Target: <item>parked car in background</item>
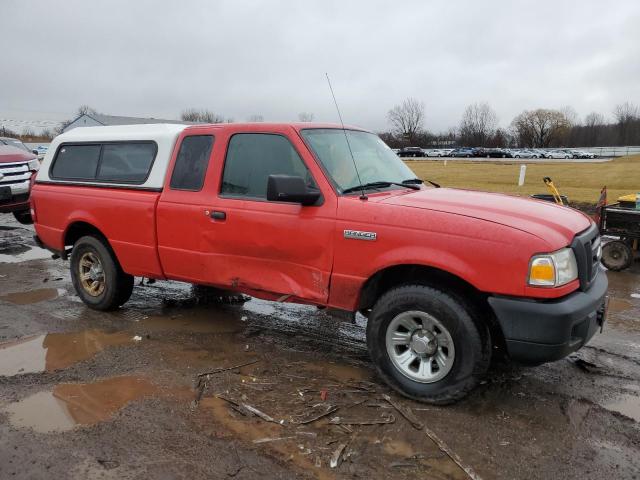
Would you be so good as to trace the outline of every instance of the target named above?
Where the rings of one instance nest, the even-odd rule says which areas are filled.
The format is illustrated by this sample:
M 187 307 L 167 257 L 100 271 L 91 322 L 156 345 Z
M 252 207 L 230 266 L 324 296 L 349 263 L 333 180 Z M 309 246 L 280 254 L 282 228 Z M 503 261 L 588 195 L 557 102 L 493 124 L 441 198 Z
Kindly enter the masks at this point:
M 426 156 L 422 148 L 418 147 L 405 147 L 401 149 L 400 150 L 397 155 L 401 157 L 422 157 Z
M 467 158 L 474 156 L 474 152 L 473 149 L 464 147 L 462 148 L 458 148 L 451 151 L 449 155 L 450 157 Z
M 595 154 L 591 152 L 589 152 L 582 150 L 577 150 L 573 149 L 569 151 L 573 154 L 573 158 L 586 159 L 590 159 L 595 158 Z
M 511 153 L 513 158 L 541 158 L 542 154 L 537 151 L 532 149 L 520 149 L 516 150 L 512 150 Z
M 25 224 L 32 223 L 31 219 L 29 198 L 31 187 L 35 178 L 35 174 L 39 169 L 40 163 L 35 154 L 26 149 L 13 146 L 2 142 L 0 146 L 0 213 L 12 213 L 18 222 Z
M 48 146 L 44 145 L 39 145 L 34 149 L 31 151 L 38 156 L 38 159 L 42 160 L 48 149 Z
M 512 156 L 511 152 L 507 149 L 497 148 L 481 148 L 476 151 L 475 156 L 479 157 L 498 158 L 511 158 Z
M 569 159 L 574 158 L 572 153 L 568 151 L 564 150 L 552 150 L 547 152 L 546 157 L 546 158 L 563 159 Z
M 427 157 L 442 157 L 447 156 L 447 152 L 445 150 L 439 149 L 429 149 L 431 150 L 426 150 L 425 153 Z

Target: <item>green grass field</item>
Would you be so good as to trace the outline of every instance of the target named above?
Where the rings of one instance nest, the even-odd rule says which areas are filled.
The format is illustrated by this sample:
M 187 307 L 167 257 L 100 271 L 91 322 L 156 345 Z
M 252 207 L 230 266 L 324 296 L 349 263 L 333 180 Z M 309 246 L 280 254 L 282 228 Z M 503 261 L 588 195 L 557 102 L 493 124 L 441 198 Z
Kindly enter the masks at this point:
M 526 160 L 509 162 L 492 162 L 448 161 L 446 167 L 442 158 L 435 161 L 406 161 L 407 165 L 413 170 L 417 177 L 431 180 L 443 186 L 497 192 L 527 196 L 534 193 L 550 193 L 542 180 L 545 176 L 550 176 L 561 194 L 565 195 L 573 202 L 596 204 L 602 187 L 607 186 L 609 202 L 615 201 L 620 195 L 640 192 L 640 155 L 633 155 L 602 163 L 528 163 L 525 183 L 521 188 L 517 185 L 521 163 L 526 165 Z

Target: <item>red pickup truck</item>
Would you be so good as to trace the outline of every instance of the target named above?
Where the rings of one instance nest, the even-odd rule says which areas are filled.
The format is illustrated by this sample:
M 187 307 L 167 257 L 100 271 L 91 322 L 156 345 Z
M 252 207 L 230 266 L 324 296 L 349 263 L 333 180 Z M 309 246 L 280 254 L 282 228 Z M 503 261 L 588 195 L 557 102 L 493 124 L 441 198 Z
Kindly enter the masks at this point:
M 80 298 L 91 308 L 102 310 L 116 309 L 130 298 L 135 276 L 176 280 L 246 293 L 263 299 L 310 304 L 361 313 L 367 317 L 367 345 L 378 372 L 388 384 L 408 397 L 437 404 L 452 403 L 467 394 L 486 372 L 495 347 L 517 361 L 533 365 L 561 358 L 585 345 L 605 321 L 607 279 L 599 264 L 601 250 L 598 229 L 590 218 L 576 210 L 537 200 L 426 185 L 374 134 L 358 129 L 326 124 L 261 124 L 153 125 L 77 128 L 56 138 L 47 153 L 33 189 L 32 210 L 38 242 L 70 262 L 72 280 Z

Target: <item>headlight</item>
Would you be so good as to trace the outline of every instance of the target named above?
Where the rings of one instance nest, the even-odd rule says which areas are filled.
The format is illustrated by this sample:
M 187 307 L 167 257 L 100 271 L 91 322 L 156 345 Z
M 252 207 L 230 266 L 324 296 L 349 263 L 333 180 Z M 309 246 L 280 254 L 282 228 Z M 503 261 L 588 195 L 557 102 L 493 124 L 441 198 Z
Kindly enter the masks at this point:
M 38 171 L 40 167 L 40 163 L 39 160 L 35 159 L 28 161 L 28 167 L 30 171 Z
M 531 260 L 529 269 L 528 284 L 532 286 L 538 286 L 555 287 L 564 285 L 578 278 L 577 263 L 572 249 L 568 248 L 564 248 L 553 253 L 533 256 Z

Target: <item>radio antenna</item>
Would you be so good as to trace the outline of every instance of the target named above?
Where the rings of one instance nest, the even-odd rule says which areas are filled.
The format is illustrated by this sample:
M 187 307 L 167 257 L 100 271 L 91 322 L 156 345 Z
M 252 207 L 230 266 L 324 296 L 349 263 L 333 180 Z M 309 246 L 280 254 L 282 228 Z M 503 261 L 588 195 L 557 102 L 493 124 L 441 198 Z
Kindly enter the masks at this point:
M 333 98 L 334 102 L 340 121 L 342 129 L 349 151 L 352 160 L 359 184 L 361 187 L 361 195 L 359 198 L 362 200 L 366 200 L 368 199 L 358 171 L 355 159 L 353 154 L 345 127 L 331 83 L 329 78 L 328 73 L 325 73 L 329 88 Z

